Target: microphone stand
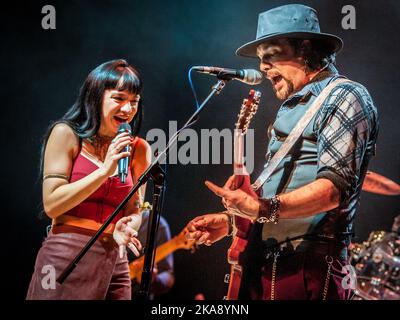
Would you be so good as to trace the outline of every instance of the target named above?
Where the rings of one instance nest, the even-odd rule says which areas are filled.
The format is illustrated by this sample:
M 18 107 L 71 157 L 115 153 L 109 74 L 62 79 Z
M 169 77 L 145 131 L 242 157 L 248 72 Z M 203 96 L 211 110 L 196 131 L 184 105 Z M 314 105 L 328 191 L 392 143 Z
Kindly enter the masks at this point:
M 159 217 L 161 214 L 163 201 L 165 177 L 165 174 L 159 164 L 157 164 L 152 176 L 153 184 L 153 188 L 152 209 L 149 216 L 147 234 L 146 246 L 144 254 L 144 261 L 138 297 L 141 300 L 147 300 L 149 299 L 153 265 L 154 265 L 157 232 L 159 224 Z
M 166 147 L 157 157 L 148 168 L 138 179 L 136 183 L 124 199 L 94 235 L 77 255 L 63 271 L 56 281 L 61 285 L 76 267 L 79 262 L 125 205 L 138 189 L 151 178 L 154 184 L 153 193 L 153 203 L 149 218 L 149 226 L 147 234 L 147 242 L 146 246 L 144 264 L 141 281 L 140 292 L 142 299 L 149 300 L 150 282 L 154 259 L 155 239 L 158 227 L 157 221 L 160 214 L 160 206 L 163 194 L 164 182 L 164 173 L 159 164 L 161 159 L 166 157 L 170 148 L 177 139 L 181 130 L 191 125 L 209 101 L 215 94 L 219 94 L 226 84 L 230 79 L 225 77 L 221 77 L 216 84 L 212 86 L 212 90 L 202 103 L 181 129 L 176 132 L 170 139 Z

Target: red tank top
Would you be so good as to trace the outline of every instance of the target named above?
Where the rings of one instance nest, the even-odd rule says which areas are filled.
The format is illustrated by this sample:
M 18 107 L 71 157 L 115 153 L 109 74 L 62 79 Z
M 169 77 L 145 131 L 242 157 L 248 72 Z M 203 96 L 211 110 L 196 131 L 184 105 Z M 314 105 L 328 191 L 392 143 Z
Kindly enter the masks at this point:
M 125 184 L 121 183 L 118 175 L 110 177 L 93 193 L 81 203 L 72 209 L 66 212 L 67 215 L 94 220 L 97 222 L 102 223 L 106 220 L 127 195 L 133 186 L 133 181 L 130 168 Z M 80 153 L 79 154 L 74 162 L 71 175 L 71 182 L 74 182 L 83 178 L 99 168 L 94 162 L 93 162 Z M 123 216 L 123 208 L 112 222 L 115 223 Z

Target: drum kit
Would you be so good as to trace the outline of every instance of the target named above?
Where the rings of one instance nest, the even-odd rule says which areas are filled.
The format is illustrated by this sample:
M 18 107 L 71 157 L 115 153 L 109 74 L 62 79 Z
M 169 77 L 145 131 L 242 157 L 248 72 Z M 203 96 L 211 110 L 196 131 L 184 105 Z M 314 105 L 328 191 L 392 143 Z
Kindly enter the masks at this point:
M 400 300 L 400 215 L 395 218 L 391 232 L 383 231 L 374 231 L 370 233 L 368 240 L 361 243 L 352 243 L 349 248 L 350 256 L 350 263 L 354 267 L 357 278 L 355 292 L 352 300 Z M 385 195 L 400 195 L 400 185 L 376 173 L 368 171 L 362 187 L 364 191 Z

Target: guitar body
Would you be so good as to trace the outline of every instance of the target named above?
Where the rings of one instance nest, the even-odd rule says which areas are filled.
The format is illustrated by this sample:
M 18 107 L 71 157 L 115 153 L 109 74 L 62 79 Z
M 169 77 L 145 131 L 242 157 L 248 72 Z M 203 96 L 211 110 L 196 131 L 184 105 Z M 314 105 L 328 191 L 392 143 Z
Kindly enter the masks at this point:
M 227 300 L 236 300 L 238 299 L 240 287 L 242 282 L 243 268 L 242 266 L 243 264 L 242 258 L 248 244 L 248 236 L 251 230 L 253 224 L 247 219 L 236 216 L 234 218 L 234 223 L 237 230 L 232 243 L 228 251 L 228 261 L 231 265 L 231 269 L 229 279 L 229 284 L 227 296 Z
M 235 232 L 231 246 L 228 250 L 227 259 L 231 267 L 228 291 L 226 298 L 228 300 L 237 300 L 239 296 L 239 292 L 242 284 L 243 268 L 243 258 L 248 245 L 249 235 L 254 224 L 248 219 L 235 215 L 233 218 L 234 230 Z M 234 175 L 235 173 L 234 189 L 240 188 L 242 186 L 245 175 L 248 175 L 245 168 L 243 155 L 244 151 L 244 135 L 246 134 L 250 120 L 257 110 L 261 94 L 257 91 L 251 90 L 248 99 L 244 99 L 236 127 L 234 138 Z

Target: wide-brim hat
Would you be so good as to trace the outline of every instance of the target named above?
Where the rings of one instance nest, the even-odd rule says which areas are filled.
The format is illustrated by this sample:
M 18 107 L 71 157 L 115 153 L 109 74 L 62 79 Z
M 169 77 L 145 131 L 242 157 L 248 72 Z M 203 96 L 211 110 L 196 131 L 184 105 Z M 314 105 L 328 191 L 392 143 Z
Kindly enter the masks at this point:
M 256 53 L 258 45 L 269 40 L 286 37 L 287 38 L 316 39 L 326 43 L 330 48 L 332 53 L 340 51 L 343 46 L 343 42 L 341 38 L 331 34 L 321 32 L 316 10 L 310 7 L 298 4 L 290 4 L 282 6 L 260 13 L 258 19 L 257 34 L 255 40 L 247 43 L 237 49 L 236 54 L 241 56 L 250 57 L 257 57 Z

